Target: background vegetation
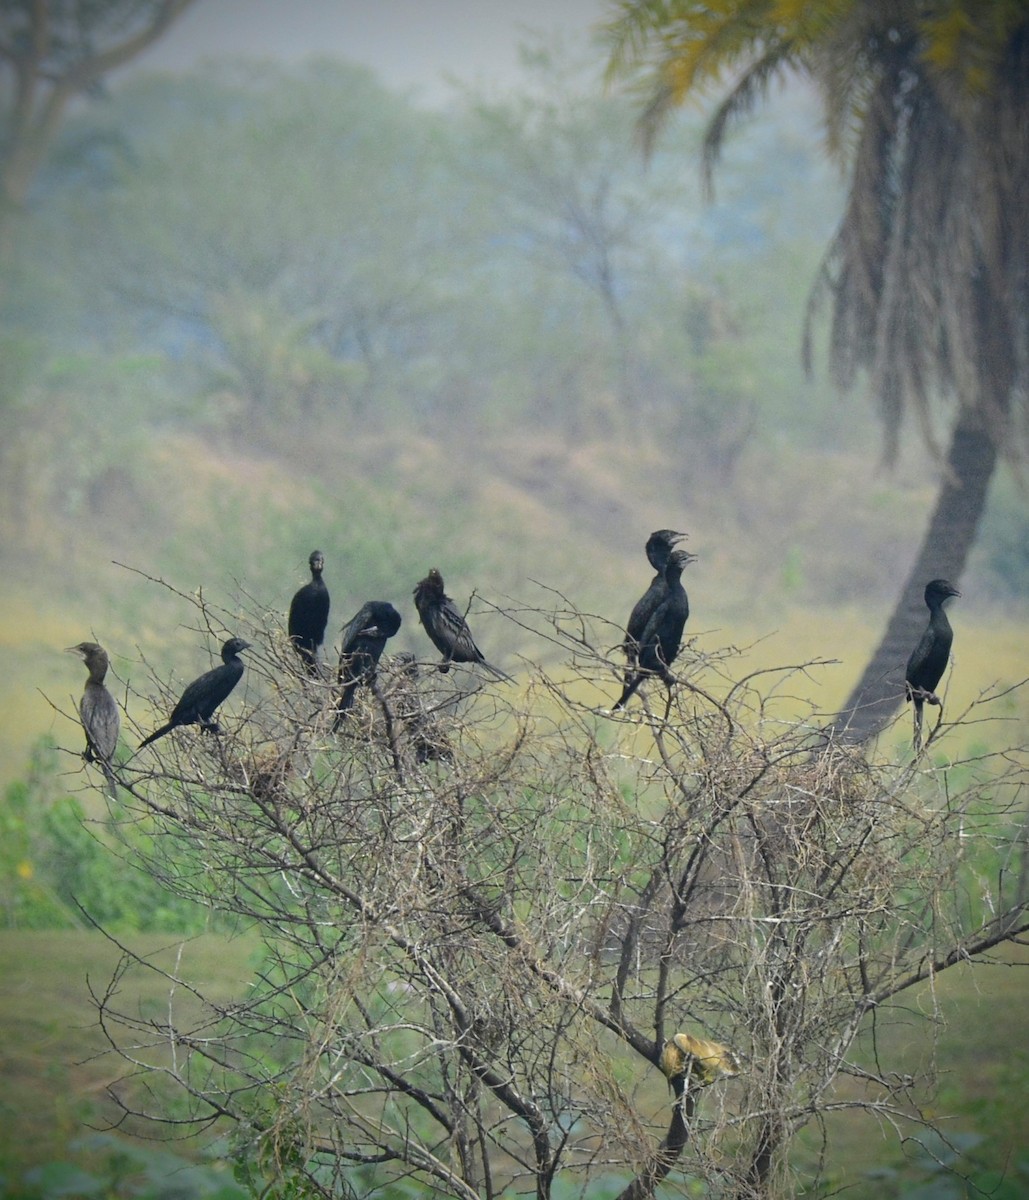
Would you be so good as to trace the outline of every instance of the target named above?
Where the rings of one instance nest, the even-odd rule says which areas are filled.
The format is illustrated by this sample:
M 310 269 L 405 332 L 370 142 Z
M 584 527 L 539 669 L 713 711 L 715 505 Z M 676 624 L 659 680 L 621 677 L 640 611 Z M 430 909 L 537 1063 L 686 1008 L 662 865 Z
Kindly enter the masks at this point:
M 809 686 L 817 709 L 830 713 L 858 674 L 935 495 L 935 468 L 911 446 L 893 474 L 877 474 L 874 415 L 801 374 L 797 349 L 806 291 L 838 212 L 839 189 L 811 132 L 809 99 L 801 89 L 780 97 L 770 120 L 728 147 L 715 206 L 701 201 L 693 168 L 700 125 L 681 116 L 646 170 L 630 149 L 632 112 L 566 59 L 535 48 L 536 86 L 513 98 L 461 93 L 447 112 L 421 111 L 358 68 L 324 61 L 293 70 L 225 63 L 187 77 L 139 77 L 73 117 L 17 226 L 0 293 L 0 496 L 3 704 L 3 908 L 23 988 L 51 991 L 54 958 L 65 981 L 98 952 L 77 905 L 125 936 L 206 929 L 202 913 L 116 866 L 146 850 L 105 825 L 76 756 L 81 736 L 70 720 L 82 670 L 55 651 L 92 634 L 111 651 L 130 742 L 153 714 L 133 683 L 151 660 L 180 682 L 207 666 L 208 646 L 178 595 L 152 578 L 217 597 L 230 614 L 255 607 L 280 619 L 315 544 L 326 551 L 335 629 L 371 594 L 395 600 L 406 618 L 397 646 L 425 652 L 406 597 L 426 568 L 438 564 L 455 594 L 536 601 L 536 580 L 619 623 L 647 578 L 641 544 L 652 527 L 686 528 L 700 560 L 688 573 L 697 650 L 736 643 L 752 665 L 824 657 L 842 660 Z M 1029 533 L 1019 485 L 1002 474 L 956 612 L 956 663 L 948 704 L 1027 675 L 1024 642 Z M 1002 995 L 989 1017 L 1009 1031 L 984 1047 L 961 1035 L 939 1045 L 959 1080 L 939 1100 L 986 1140 L 964 1146 L 1015 1175 L 1013 1113 L 1004 1100 L 1024 1079 L 1016 1001 Z M 52 1124 L 62 1142 L 78 1123 L 64 1071 L 80 1051 L 56 1032 L 91 1019 L 56 1007 L 32 1081 L 52 1070 L 64 1115 Z M 479 627 L 495 662 L 548 661 L 549 650 L 516 624 L 486 612 Z M 1010 700 L 1001 740 L 1025 724 L 1025 701 Z M 880 1192 L 918 1174 L 917 1164 L 874 1184 Z M 35 1151 L 12 1140 L 7 1152 L 21 1168 Z M 947 981 L 966 1006 L 974 985 Z M 30 752 L 41 732 L 61 746 Z
M 251 65 L 178 79 L 141 77 L 72 121 L 18 228 L 2 302 L 3 560 L 8 623 L 2 653 L 9 688 L 3 723 L 5 778 L 13 779 L 32 733 L 54 727 L 36 686 L 50 695 L 68 669 L 34 647 L 76 642 L 90 626 L 122 665 L 141 648 L 183 649 L 182 670 L 193 665 L 171 609 L 111 564 L 114 559 L 191 587 L 247 591 L 283 609 L 313 543 L 327 550 L 340 624 L 371 592 L 403 596 L 432 561 L 454 580 L 511 594 L 530 576 L 573 593 L 584 607 L 616 613 L 630 604 L 646 532 L 659 525 L 688 526 L 703 564 L 690 574 L 696 621 L 744 641 L 774 631 L 804 609 L 836 609 L 830 643 L 804 649 L 841 658 L 854 679 L 869 624 L 874 630 L 916 543 L 938 474 L 913 445 L 894 474 L 877 474 L 874 415 L 801 374 L 797 345 L 806 290 L 839 199 L 809 126 L 804 92 L 782 97 L 771 122 L 731 147 L 714 206 L 699 199 L 693 163 L 697 126 L 683 118 L 647 170 L 630 148 L 631 112 L 569 66 L 538 53 L 538 88 L 518 98 L 461 97 L 447 113 L 418 111 L 358 68 L 321 62 L 293 72 Z M 1016 482 L 1001 476 L 962 605 L 994 615 L 1019 608 L 1026 572 L 1024 503 Z

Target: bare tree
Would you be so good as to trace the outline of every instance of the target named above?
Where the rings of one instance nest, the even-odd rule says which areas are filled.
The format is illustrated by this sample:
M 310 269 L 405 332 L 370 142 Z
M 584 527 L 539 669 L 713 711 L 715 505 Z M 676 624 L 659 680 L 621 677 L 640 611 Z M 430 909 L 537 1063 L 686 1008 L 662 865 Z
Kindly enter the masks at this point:
M 364 689 L 341 736 L 332 736 L 332 684 L 302 675 L 280 625 L 230 616 L 186 595 L 213 646 L 230 630 L 263 647 L 221 718 L 222 737 L 184 729 L 122 764 L 112 814 L 153 834 L 147 869 L 172 891 L 235 917 L 260 935 L 264 956 L 250 988 L 231 1003 L 209 1001 L 187 980 L 167 974 L 171 991 L 191 1002 L 155 1016 L 128 1008 L 118 994 L 125 970 L 160 968 L 126 949 L 118 977 L 96 998 L 103 1029 L 130 1069 L 110 1090 L 123 1115 L 194 1129 L 233 1126 L 241 1158 L 323 1197 L 366 1194 L 403 1179 L 453 1197 L 550 1196 L 557 1180 L 594 1195 L 601 1184 L 638 1200 L 672 1177 L 706 1181 L 713 1194 L 737 1197 L 791 1196 L 790 1149 L 797 1132 L 853 1106 L 901 1128 L 925 1121 L 918 1083 L 869 1052 L 905 992 L 957 962 L 975 961 L 1028 929 L 1023 758 L 1009 753 L 937 768 L 928 758 L 873 764 L 853 745 L 811 754 L 813 727 L 797 719 L 793 686 L 815 663 L 738 677 L 738 652 L 684 655 L 675 689 L 658 688 L 615 718 L 607 710 L 621 667 L 598 647 L 618 645 L 618 631 L 564 603 L 508 607 L 508 614 L 546 639 L 557 667 L 534 670 L 517 689 L 459 670 L 446 675 L 384 660 L 372 689 Z M 426 756 L 417 749 L 430 726 L 445 733 L 446 755 Z M 972 706 L 981 722 L 1003 705 L 997 689 Z M 951 729 L 940 718 L 926 742 L 936 752 Z

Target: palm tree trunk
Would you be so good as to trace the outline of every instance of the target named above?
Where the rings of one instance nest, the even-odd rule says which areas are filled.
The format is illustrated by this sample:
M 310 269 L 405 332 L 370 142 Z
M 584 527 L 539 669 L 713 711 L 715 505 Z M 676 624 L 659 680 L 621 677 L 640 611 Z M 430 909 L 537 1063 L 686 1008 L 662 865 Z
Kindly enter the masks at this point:
M 955 427 L 947 457 L 942 487 L 919 553 L 879 645 L 833 725 L 835 735 L 850 741 L 864 741 L 881 730 L 904 700 L 903 675 L 905 664 L 928 619 L 923 597 L 926 582 L 934 578 L 944 578 L 958 584 L 986 505 L 989 487 L 997 461 L 997 448 L 974 414 L 963 411 Z

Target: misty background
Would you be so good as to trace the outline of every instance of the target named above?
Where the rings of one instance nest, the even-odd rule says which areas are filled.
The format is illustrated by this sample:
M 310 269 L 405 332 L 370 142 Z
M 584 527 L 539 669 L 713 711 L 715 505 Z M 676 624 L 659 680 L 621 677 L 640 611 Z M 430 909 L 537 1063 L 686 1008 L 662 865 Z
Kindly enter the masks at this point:
M 634 98 L 602 87 L 601 3 L 545 4 L 201 0 L 153 47 L 78 104 L 31 195 L 0 297 L 4 628 L 0 760 L 5 780 L 17 774 L 40 733 L 75 744 L 66 716 L 81 673 L 60 648 L 90 636 L 104 643 L 123 681 L 146 660 L 184 679 L 206 663 L 210 647 L 161 580 L 229 606 L 255 605 L 283 615 L 313 547 L 325 550 L 334 631 L 372 594 L 394 601 L 406 618 L 396 648 L 426 650 L 409 598 L 415 582 L 433 565 L 462 600 L 475 592 L 500 609 L 566 596 L 582 609 L 621 623 L 649 575 L 642 543 L 660 525 L 687 530 L 698 561 L 687 573 L 696 646 L 755 643 L 754 660 L 839 659 L 818 681 L 828 713 L 855 680 L 891 607 L 937 489 L 939 469 L 912 430 L 897 470 L 882 472 L 874 405 L 834 394 L 819 361 L 811 378 L 801 369 L 800 341 L 809 288 L 840 211 L 841 186 L 819 142 L 814 101 L 799 85 L 784 92 L 728 145 L 712 199 L 700 192 L 698 147 L 705 113 L 685 109 L 645 164 L 634 139 Z M 1026 675 L 1024 593 L 1029 568 L 1024 493 L 1003 468 L 954 617 L 958 666 L 976 652 L 962 625 L 990 634 L 986 671 Z M 480 625 L 493 659 L 543 661 L 549 652 L 496 612 Z M 965 672 L 972 694 L 991 679 Z

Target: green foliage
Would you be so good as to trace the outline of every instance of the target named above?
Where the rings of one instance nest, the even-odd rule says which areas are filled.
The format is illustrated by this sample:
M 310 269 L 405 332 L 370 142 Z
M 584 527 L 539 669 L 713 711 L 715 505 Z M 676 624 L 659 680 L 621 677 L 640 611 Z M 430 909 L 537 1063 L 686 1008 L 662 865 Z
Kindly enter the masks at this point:
M 17 1178 L 0 1179 L 4 1195 L 11 1200 L 62 1200 L 67 1197 L 98 1198 L 105 1200 L 241 1200 L 261 1194 L 261 1187 L 246 1189 L 231 1179 L 225 1163 L 192 1161 L 160 1148 L 135 1143 L 109 1135 L 97 1134 L 77 1140 L 69 1148 L 84 1165 L 71 1161 L 53 1161 L 32 1168 Z
M 252 1126 L 244 1126 L 231 1137 L 234 1178 L 253 1196 L 260 1196 L 262 1200 L 314 1200 L 325 1195 L 317 1185 L 318 1169 L 308 1161 L 310 1153 L 305 1143 L 304 1132 L 299 1122 L 290 1125 L 279 1122 L 270 1133 L 255 1133 Z M 277 1089 L 266 1089 L 271 1095 L 257 1098 L 254 1105 L 255 1111 L 262 1110 L 260 1119 L 262 1129 L 272 1124 Z M 402 1190 L 396 1193 L 398 1198 L 404 1194 Z
M 932 1130 L 925 1130 L 911 1137 L 903 1160 L 895 1164 L 880 1166 L 868 1171 L 850 1194 L 860 1199 L 878 1197 L 882 1200 L 968 1200 L 985 1195 L 997 1200 L 1021 1200 L 1029 1187 L 1029 1158 L 1023 1154 L 1008 1162 L 990 1152 L 989 1138 L 983 1134 L 955 1132 L 945 1135 Z
M 61 929 L 82 927 L 87 918 L 112 931 L 196 933 L 208 928 L 210 915 L 199 906 L 171 894 L 151 878 L 137 862 L 149 851 L 149 838 L 139 825 L 122 821 L 116 804 L 103 816 L 91 820 L 77 797 L 59 793 L 58 752 L 52 742 L 43 740 L 34 748 L 25 780 L 9 785 L 0 808 L 0 923 L 7 929 Z

